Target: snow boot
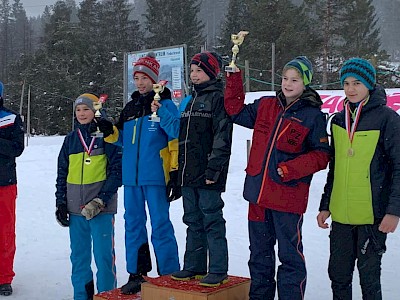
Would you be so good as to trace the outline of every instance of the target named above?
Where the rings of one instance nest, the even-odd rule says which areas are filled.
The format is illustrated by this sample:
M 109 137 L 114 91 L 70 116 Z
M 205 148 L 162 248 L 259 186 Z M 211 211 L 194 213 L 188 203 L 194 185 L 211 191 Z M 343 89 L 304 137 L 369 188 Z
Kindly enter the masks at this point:
M 89 282 L 85 285 L 85 289 L 87 293 L 87 299 L 89 300 L 93 300 L 94 294 L 94 284 L 93 280 Z
M 209 287 L 216 287 L 220 285 L 228 282 L 228 278 L 227 274 L 214 273 L 210 273 L 200 280 L 199 285 Z
M 0 295 L 3 296 L 8 296 L 12 295 L 13 291 L 12 286 L 11 288 L 11 284 L 0 284 Z
M 171 278 L 174 280 L 181 281 L 188 281 L 194 279 L 201 279 L 206 275 L 205 271 L 204 273 L 200 272 L 196 272 L 185 270 L 180 270 L 182 271 L 178 271 L 171 274 Z
M 145 280 L 142 275 L 138 274 L 130 274 L 129 278 L 127 283 L 121 287 L 121 293 L 127 295 L 135 294 L 139 292 L 141 289 L 141 284 L 146 281 Z

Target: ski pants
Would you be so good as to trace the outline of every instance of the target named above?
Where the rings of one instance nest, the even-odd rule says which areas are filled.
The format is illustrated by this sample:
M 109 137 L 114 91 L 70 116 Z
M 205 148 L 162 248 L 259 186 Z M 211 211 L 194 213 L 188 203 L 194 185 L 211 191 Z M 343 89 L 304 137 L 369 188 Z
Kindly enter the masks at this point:
M 70 258 L 72 265 L 72 272 L 71 279 L 74 290 L 74 300 L 87 300 L 90 293 L 89 287 L 93 284 L 93 275 L 91 267 L 92 255 L 92 242 L 93 244 L 93 254 L 97 270 L 96 277 L 97 291 L 101 292 L 115 289 L 117 285 L 115 260 L 114 239 L 114 214 L 108 214 L 104 213 L 98 215 L 92 219 L 87 221 L 85 217 L 76 215 L 70 215 L 70 223 L 69 227 L 71 254 Z
M 278 292 L 278 296 L 280 300 L 299 300 L 304 298 L 306 283 L 306 269 L 305 260 L 303 255 L 302 232 L 303 215 L 266 209 L 254 204 L 249 204 L 249 223 L 250 255 L 249 266 L 251 281 L 249 296 L 249 300 L 273 300 L 275 296 L 276 285 Z M 278 242 L 278 256 L 281 264 L 278 268 L 277 275 L 277 280 L 275 280 L 275 268 L 276 260 L 274 247 L 277 240 Z
M 332 222 L 330 234 L 330 255 L 328 271 L 331 282 L 332 291 L 334 300 L 352 300 L 352 285 L 353 273 L 356 260 L 359 273 L 363 300 L 381 300 L 382 296 L 380 279 L 381 275 L 381 264 L 382 256 L 386 249 L 385 245 L 387 234 L 383 233 L 378 230 L 379 224 L 369 225 L 349 225 L 336 222 Z
M 17 185 L 9 185 L 7 186 L 0 186 L 0 284 L 11 283 L 15 275 L 13 268 L 14 260 L 16 249 L 16 245 L 15 241 L 16 237 L 15 232 L 16 210 Z
M 228 253 L 226 235 L 226 228 L 222 210 L 224 206 L 220 191 L 197 188 L 182 187 L 182 191 L 184 212 L 183 221 L 187 226 L 186 249 L 184 257 L 184 269 L 200 273 L 206 273 L 208 268 L 208 273 L 218 273 L 227 274 L 228 268 Z M 207 260 L 207 251 L 210 257 Z M 207 261 L 209 261 L 209 266 L 207 269 Z
M 145 207 L 145 203 L 147 203 L 152 231 L 151 235 L 151 239 L 156 258 L 158 275 L 163 275 L 170 274 L 180 269 L 177 243 L 175 237 L 173 226 L 169 217 L 169 210 L 170 204 L 167 199 L 166 190 L 166 186 L 153 186 L 124 186 L 124 200 L 125 212 L 124 216 L 125 222 L 125 243 L 127 266 L 128 273 L 133 274 L 145 274 L 152 269 L 148 247 L 148 235 L 146 226 L 147 218 Z

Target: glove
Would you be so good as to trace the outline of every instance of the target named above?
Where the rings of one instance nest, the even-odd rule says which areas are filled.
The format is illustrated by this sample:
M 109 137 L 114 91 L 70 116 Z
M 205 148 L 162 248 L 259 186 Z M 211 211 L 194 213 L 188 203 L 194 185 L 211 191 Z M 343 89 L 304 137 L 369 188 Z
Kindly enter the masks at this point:
M 89 220 L 93 218 L 99 214 L 104 208 L 105 206 L 103 200 L 99 198 L 95 198 L 89 202 L 85 205 L 81 211 L 81 214 L 86 217 L 86 220 Z
M 69 225 L 69 220 L 68 216 L 67 205 L 65 204 L 61 204 L 57 206 L 57 208 L 55 214 L 57 221 L 62 227 L 68 227 Z
M 181 186 L 178 185 L 178 171 L 176 170 L 169 172 L 170 178 L 170 179 L 168 182 L 166 187 L 167 191 L 167 197 L 169 202 L 179 199 L 182 196 L 181 191 Z
M 101 119 L 96 120 L 97 124 L 97 126 L 102 133 L 103 131 L 104 137 L 106 137 L 114 133 L 113 124 L 112 122 L 104 118 L 99 118 Z

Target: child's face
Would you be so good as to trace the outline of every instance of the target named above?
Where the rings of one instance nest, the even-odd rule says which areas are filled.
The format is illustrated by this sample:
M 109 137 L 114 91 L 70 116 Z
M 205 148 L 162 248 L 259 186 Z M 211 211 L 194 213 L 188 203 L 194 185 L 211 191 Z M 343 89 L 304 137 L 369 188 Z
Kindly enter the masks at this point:
M 203 69 L 198 66 L 194 64 L 191 64 L 190 71 L 190 78 L 194 85 L 195 84 L 200 84 L 206 82 L 210 80 L 210 78 L 203 70 Z
M 80 124 L 89 124 L 94 118 L 94 112 L 85 104 L 79 104 L 81 105 L 77 105 L 75 109 L 75 114 L 77 119 Z
M 153 83 L 151 79 L 145 74 L 144 73 L 136 72 L 133 78 L 136 86 L 140 94 L 146 94 L 153 90 Z
M 365 99 L 369 96 L 369 91 L 367 87 L 360 81 L 353 77 L 348 77 L 344 80 L 343 84 L 343 88 L 346 96 L 348 100 L 352 103 L 357 103 Z
M 303 80 L 300 75 L 299 72 L 292 68 L 288 68 L 284 73 L 282 79 L 282 89 L 283 93 L 285 96 L 288 104 L 294 101 L 299 98 L 302 94 L 305 88 L 303 81 Z

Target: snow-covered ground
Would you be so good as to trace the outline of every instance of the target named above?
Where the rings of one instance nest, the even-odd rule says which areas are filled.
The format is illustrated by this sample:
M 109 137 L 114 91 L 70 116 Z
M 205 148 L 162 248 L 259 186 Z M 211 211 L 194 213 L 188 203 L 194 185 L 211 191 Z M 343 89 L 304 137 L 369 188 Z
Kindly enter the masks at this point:
M 33 300 L 73 300 L 72 286 L 70 282 L 71 265 L 69 259 L 70 255 L 68 229 L 60 227 L 54 218 L 55 198 L 56 160 L 64 137 L 55 137 L 34 137 L 29 139 L 29 143 L 21 157 L 17 159 L 18 171 L 17 226 L 17 250 L 15 262 L 16 276 L 13 283 L 14 294 L 6 299 Z M 246 141 L 252 135 L 249 130 L 235 126 L 234 131 L 234 140 L 226 193 L 222 194 L 225 201 L 224 215 L 227 222 L 227 235 L 229 250 L 229 274 L 249 277 L 247 263 L 249 256 L 247 226 L 247 202 L 242 199 L 242 192 L 246 159 Z M 329 250 L 328 230 L 319 229 L 316 224 L 317 211 L 326 176 L 326 171 L 321 171 L 315 175 L 312 183 L 310 201 L 303 225 L 304 249 L 308 270 L 308 280 L 305 298 L 309 300 L 331 299 L 330 282 L 327 273 Z M 387 246 L 388 250 L 383 259 L 382 285 L 384 299 L 400 299 L 400 287 L 397 276 L 400 272 L 400 242 L 399 231 L 388 236 Z M 120 204 L 116 220 L 116 247 L 118 286 L 124 284 L 128 277 L 125 268 L 123 210 L 123 190 L 120 188 L 119 197 Z M 171 203 L 170 212 L 179 246 L 180 259 L 182 263 L 185 243 L 185 226 L 181 221 L 183 212 L 181 199 Z M 354 288 L 354 299 L 361 299 L 357 273 L 355 273 Z M 158 276 L 153 262 L 153 270 L 148 276 Z

